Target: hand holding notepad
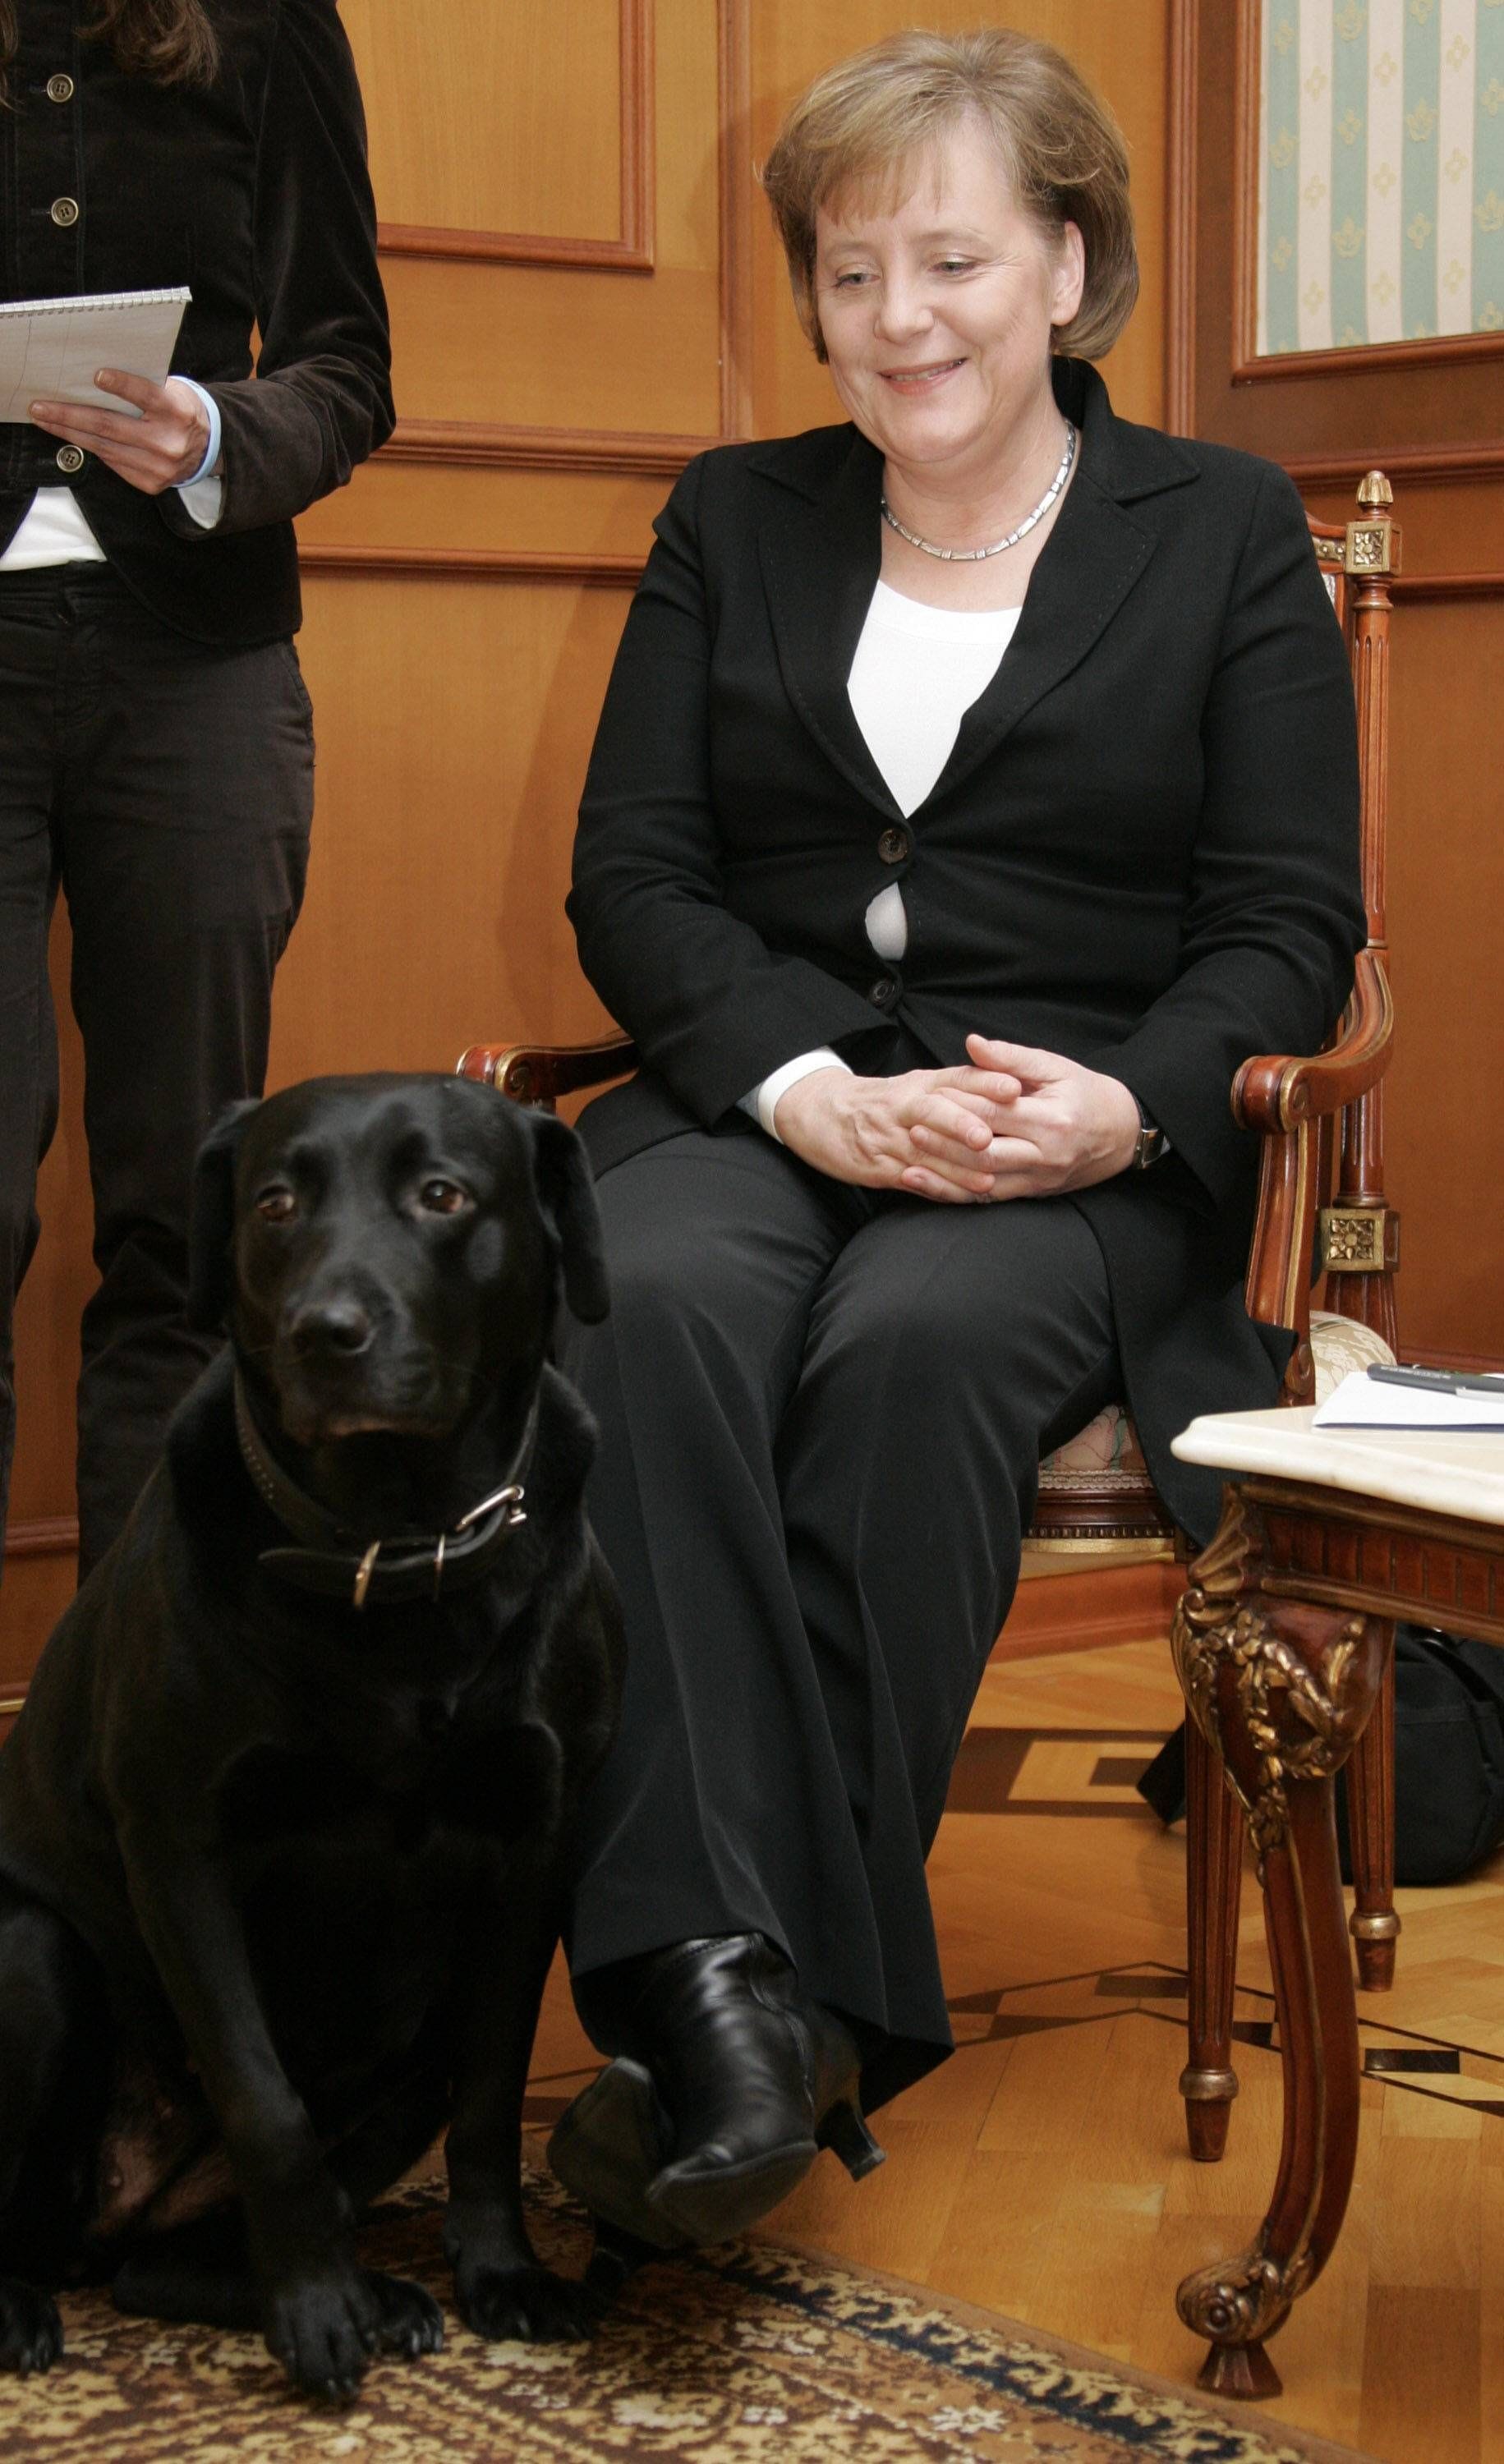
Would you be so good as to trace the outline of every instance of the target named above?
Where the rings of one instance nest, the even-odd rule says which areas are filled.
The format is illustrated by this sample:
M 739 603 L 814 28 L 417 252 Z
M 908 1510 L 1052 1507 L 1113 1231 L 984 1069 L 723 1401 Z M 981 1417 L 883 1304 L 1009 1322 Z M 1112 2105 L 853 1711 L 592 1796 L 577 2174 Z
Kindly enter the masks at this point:
M 167 376 L 184 312 L 192 295 L 185 288 L 0 304 L 0 422 L 29 422 L 33 403 L 45 400 L 105 408 L 122 416 L 138 417 L 142 414 L 119 396 L 101 391 L 93 381 L 99 369 L 120 370 L 161 385 Z

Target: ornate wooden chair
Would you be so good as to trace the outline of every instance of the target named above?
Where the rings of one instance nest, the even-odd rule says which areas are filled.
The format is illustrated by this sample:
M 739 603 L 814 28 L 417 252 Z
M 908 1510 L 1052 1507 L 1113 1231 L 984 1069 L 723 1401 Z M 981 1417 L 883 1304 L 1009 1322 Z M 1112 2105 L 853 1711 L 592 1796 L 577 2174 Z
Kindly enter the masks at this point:
M 1310 521 L 1314 548 L 1349 648 L 1358 707 L 1362 787 L 1362 864 L 1369 935 L 1344 1022 L 1321 1055 L 1250 1057 L 1230 1089 L 1234 1115 L 1262 1140 L 1259 1205 L 1245 1288 L 1250 1315 L 1295 1335 L 1281 1399 L 1294 1404 L 1318 1399 L 1351 1368 L 1394 1356 L 1398 1217 L 1383 1199 L 1382 1086 L 1393 1033 L 1384 923 L 1388 629 L 1399 544 L 1388 480 L 1373 471 L 1358 489 L 1359 518 L 1339 526 Z M 1187 1726 L 1188 2061 L 1181 2080 L 1192 2155 L 1208 2162 L 1221 2157 L 1237 2083 L 1230 2057 L 1243 1828 L 1242 1812 L 1193 1722 Z M 1026 1547 L 1082 1554 L 1131 1542 L 1162 1553 L 1189 1553 L 1154 1489 L 1129 1418 L 1114 1406 L 1042 1463 L 1037 1508 Z M 1349 1770 L 1356 1908 L 1351 1922 L 1362 1987 L 1377 1991 L 1391 1983 L 1399 1921 L 1393 1910 L 1393 1672 Z M 620 1033 L 582 1047 L 479 1043 L 463 1053 L 457 1068 L 527 1106 L 553 1109 L 562 1098 L 621 1079 L 637 1066 L 635 1045 Z M 1313 1309 L 1312 1262 L 1317 1256 L 1326 1279 L 1324 1309 Z

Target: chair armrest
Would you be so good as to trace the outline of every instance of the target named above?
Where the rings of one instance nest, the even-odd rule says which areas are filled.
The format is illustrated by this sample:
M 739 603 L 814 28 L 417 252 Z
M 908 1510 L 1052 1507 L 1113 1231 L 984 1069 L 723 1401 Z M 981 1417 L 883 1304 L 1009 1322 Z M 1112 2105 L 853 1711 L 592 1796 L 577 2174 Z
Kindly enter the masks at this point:
M 456 1066 L 456 1073 L 487 1083 L 523 1106 L 552 1110 L 563 1095 L 608 1083 L 630 1072 L 637 1065 L 637 1047 L 627 1035 L 616 1033 L 594 1044 L 564 1046 L 477 1044 L 466 1049 Z
M 1232 1109 L 1240 1125 L 1268 1133 L 1290 1132 L 1301 1122 L 1336 1112 L 1376 1085 L 1387 1067 L 1393 1033 L 1393 1004 L 1382 954 L 1368 948 L 1357 959 L 1354 991 L 1339 1032 L 1328 1049 L 1314 1057 L 1260 1056 L 1248 1060 L 1233 1081 Z
M 1329 1049 L 1316 1057 L 1259 1056 L 1243 1065 L 1232 1085 L 1232 1109 L 1239 1122 L 1263 1133 L 1258 1208 L 1245 1286 L 1248 1313 L 1256 1322 L 1286 1327 L 1296 1334 L 1298 1351 L 1292 1374 L 1302 1383 L 1309 1379 L 1311 1265 L 1318 1190 L 1318 1122 L 1364 1095 L 1380 1081 L 1389 1062 L 1394 1013 L 1382 954 L 1370 948 L 1358 958 L 1354 991 L 1341 1027 Z

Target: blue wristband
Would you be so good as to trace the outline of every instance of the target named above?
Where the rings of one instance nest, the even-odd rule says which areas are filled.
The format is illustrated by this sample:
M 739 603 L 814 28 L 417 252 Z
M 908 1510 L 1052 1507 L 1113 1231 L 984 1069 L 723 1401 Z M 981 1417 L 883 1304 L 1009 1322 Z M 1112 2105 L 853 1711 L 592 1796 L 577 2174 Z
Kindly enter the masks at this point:
M 210 432 L 208 446 L 200 466 L 188 480 L 177 483 L 181 487 L 189 487 L 211 475 L 220 454 L 222 440 L 222 419 L 219 407 L 213 396 L 204 387 L 186 376 L 177 375 L 175 381 L 189 387 L 205 407 L 209 421 Z

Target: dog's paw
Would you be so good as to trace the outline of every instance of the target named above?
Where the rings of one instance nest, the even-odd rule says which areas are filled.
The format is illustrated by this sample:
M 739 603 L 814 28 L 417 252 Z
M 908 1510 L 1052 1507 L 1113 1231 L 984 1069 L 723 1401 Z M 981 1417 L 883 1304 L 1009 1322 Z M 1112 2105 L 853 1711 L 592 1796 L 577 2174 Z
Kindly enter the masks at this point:
M 594 2334 L 604 2307 L 597 2296 L 584 2285 L 556 2276 L 539 2265 L 509 2268 L 482 2266 L 456 2276 L 456 2302 L 463 2321 L 475 2332 L 491 2342 L 585 2342 Z
M 268 2347 L 301 2391 L 328 2402 L 344 2405 L 355 2398 L 371 2356 L 383 2347 L 384 2309 L 374 2285 L 381 2280 L 349 2267 L 274 2285 L 265 2296 L 264 2334 Z
M 442 2313 L 436 2301 L 418 2284 L 368 2271 L 363 2279 L 376 2300 L 381 2316 L 377 2348 L 384 2354 L 412 2359 L 442 2350 L 444 2340 Z
M 48 2371 L 63 2351 L 63 2332 L 56 2305 L 49 2296 L 12 2278 L 0 2278 L 0 2369 L 22 2376 Z

